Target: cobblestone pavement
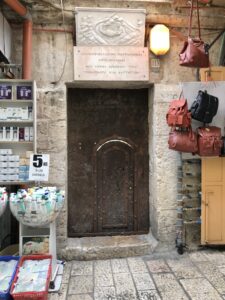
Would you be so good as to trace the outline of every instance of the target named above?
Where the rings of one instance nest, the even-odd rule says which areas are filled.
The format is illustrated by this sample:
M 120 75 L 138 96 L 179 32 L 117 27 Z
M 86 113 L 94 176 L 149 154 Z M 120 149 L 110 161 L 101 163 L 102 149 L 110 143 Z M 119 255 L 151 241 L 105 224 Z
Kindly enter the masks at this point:
M 202 300 L 210 300 L 225 299 L 225 251 L 211 250 L 204 250 L 195 252 L 187 253 L 181 256 L 176 253 L 172 253 L 164 255 L 154 255 L 141 257 L 88 261 L 76 261 L 68 262 L 64 269 L 63 281 L 60 292 L 48 295 L 50 300 L 116 300 L 131 300 L 135 299 L 140 300 L 156 300 L 160 299 L 171 300 L 187 299 Z

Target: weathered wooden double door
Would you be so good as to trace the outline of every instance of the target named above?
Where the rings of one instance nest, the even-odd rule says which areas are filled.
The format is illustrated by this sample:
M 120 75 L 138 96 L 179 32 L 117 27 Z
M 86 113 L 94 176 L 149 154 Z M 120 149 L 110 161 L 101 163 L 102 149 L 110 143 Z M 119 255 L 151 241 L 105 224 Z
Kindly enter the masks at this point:
M 148 126 L 148 89 L 123 90 L 115 89 L 77 89 L 68 88 L 67 114 L 68 120 L 68 236 L 85 236 L 106 235 L 144 233 L 149 231 L 149 187 Z

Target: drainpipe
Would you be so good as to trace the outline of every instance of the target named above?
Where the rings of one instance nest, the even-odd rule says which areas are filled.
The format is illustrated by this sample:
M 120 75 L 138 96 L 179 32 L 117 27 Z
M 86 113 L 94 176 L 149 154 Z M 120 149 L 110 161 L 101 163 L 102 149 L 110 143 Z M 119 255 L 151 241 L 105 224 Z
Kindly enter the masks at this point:
M 24 18 L 23 29 L 23 40 L 22 61 L 22 78 L 30 80 L 31 79 L 31 75 L 32 55 L 32 21 L 31 16 L 29 12 L 26 7 L 25 7 L 17 0 L 4 0 L 5 4 L 6 4 L 14 11 Z

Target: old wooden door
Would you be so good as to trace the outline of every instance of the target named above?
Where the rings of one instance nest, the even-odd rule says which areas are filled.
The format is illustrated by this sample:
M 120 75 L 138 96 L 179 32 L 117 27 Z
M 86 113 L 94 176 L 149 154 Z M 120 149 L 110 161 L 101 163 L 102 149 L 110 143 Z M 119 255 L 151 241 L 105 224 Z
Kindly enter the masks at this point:
M 149 226 L 149 211 L 148 166 L 149 162 L 148 155 L 148 89 L 125 90 L 95 89 L 68 89 L 68 103 L 67 107 L 68 125 L 68 236 L 85 236 L 142 233 L 148 232 Z

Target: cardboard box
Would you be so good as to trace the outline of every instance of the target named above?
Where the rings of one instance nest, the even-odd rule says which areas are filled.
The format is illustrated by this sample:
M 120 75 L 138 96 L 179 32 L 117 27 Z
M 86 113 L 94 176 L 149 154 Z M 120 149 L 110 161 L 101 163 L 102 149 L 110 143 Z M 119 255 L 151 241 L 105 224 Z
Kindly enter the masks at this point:
M 13 127 L 7 127 L 9 126 L 5 127 L 5 141 L 12 141 L 13 137 Z
M 22 107 L 21 110 L 20 115 L 22 120 L 28 120 L 28 106 L 24 107 Z
M 19 141 L 24 141 L 25 135 L 25 128 L 21 128 L 20 126 L 19 131 Z
M 19 127 L 13 127 L 13 141 L 19 141 Z
M 29 120 L 33 120 L 33 108 L 34 107 L 30 106 L 28 108 L 28 118 Z
M 4 162 L 0 161 L 0 168 L 7 168 L 8 166 L 8 162 Z
M 9 174 L 8 177 L 8 181 L 19 181 L 19 175 L 17 174 Z
M 30 127 L 29 130 L 29 134 L 30 136 L 29 135 L 30 141 L 33 141 L 33 127 Z
M 0 149 L 0 154 L 3 155 L 9 155 L 7 154 L 11 155 L 12 153 L 12 149 Z
M 8 156 L 6 155 L 0 155 L 0 162 L 8 162 Z
M 5 132 L 4 127 L 1 126 L 0 129 L 0 141 L 3 141 L 5 138 L 4 134 Z
M 5 107 L 0 107 L 0 120 L 6 120 L 7 118 L 7 108 Z
M 25 127 L 24 130 L 24 140 L 26 141 L 30 141 L 30 128 L 29 127 Z
M 13 162 L 19 162 L 20 158 L 19 155 L 10 155 L 12 156 L 8 156 L 8 161 Z
M 19 162 L 12 161 L 8 161 L 7 164 L 7 166 L 11 168 L 16 167 L 14 168 L 19 168 Z

